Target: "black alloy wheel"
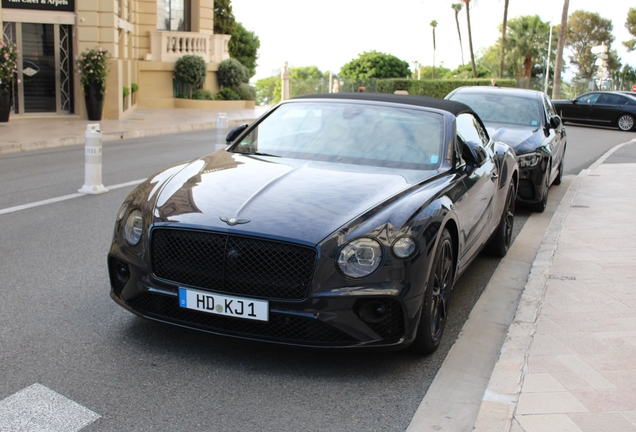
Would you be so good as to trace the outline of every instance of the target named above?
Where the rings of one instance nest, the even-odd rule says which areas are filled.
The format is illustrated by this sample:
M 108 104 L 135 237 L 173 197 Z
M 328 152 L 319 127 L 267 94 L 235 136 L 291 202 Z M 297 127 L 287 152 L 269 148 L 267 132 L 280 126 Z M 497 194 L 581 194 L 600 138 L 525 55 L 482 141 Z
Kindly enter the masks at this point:
M 551 166 L 549 163 L 543 179 L 542 184 L 541 193 L 542 191 L 541 200 L 538 202 L 530 205 L 530 210 L 534 212 L 538 212 L 540 213 L 544 211 L 547 205 L 548 199 L 548 193 L 550 180 Z
M 620 130 L 625 131 L 630 131 L 634 129 L 635 121 L 633 116 L 629 114 L 623 114 L 618 118 L 617 123 L 617 125 Z
M 487 247 L 487 251 L 492 255 L 499 257 L 504 257 L 507 253 L 512 242 L 512 234 L 514 225 L 514 221 L 516 190 L 515 183 L 511 181 L 508 191 L 505 204 L 500 223 L 499 224 L 493 233 Z
M 451 290 L 454 282 L 455 270 L 455 253 L 451 236 L 448 230 L 444 229 L 437 247 L 422 306 L 422 310 L 415 340 L 411 346 L 412 350 L 418 353 L 429 354 L 436 350 L 440 343 L 448 316 L 448 310 Z

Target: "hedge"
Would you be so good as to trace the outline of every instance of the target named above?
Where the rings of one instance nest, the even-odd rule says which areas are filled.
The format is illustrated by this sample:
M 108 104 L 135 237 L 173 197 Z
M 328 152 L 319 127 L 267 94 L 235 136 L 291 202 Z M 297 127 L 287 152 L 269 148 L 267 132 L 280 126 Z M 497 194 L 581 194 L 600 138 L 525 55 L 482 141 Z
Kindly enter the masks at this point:
M 376 91 L 379 93 L 393 93 L 397 90 L 406 90 L 411 95 L 418 95 L 439 98 L 443 98 L 456 88 L 464 86 L 491 86 L 491 79 L 455 79 L 433 80 L 392 79 L 379 79 L 376 84 Z M 505 87 L 517 87 L 516 79 L 501 79 L 497 81 L 498 86 Z

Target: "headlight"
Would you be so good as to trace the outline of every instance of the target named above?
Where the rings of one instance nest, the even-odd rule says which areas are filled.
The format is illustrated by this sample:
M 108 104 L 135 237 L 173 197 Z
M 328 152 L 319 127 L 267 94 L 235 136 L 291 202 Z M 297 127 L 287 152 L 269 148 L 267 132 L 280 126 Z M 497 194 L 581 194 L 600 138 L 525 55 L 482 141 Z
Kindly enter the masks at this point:
M 139 241 L 142 235 L 143 231 L 143 221 L 141 212 L 139 210 L 135 210 L 131 212 L 126 220 L 124 227 L 124 238 L 128 244 L 132 246 L 136 245 Z
M 402 237 L 397 239 L 394 243 L 392 247 L 392 251 L 394 255 L 398 258 L 403 259 L 409 258 L 415 254 L 417 250 L 417 245 L 416 241 L 412 238 L 408 237 Z
M 116 220 L 118 221 L 122 220 L 128 207 L 128 202 L 124 202 L 121 207 L 118 213 L 117 218 Z
M 537 153 L 529 153 L 527 154 L 517 155 L 517 160 L 520 168 L 528 167 L 532 167 L 537 165 L 541 159 L 541 155 Z
M 368 276 L 372 273 L 380 266 L 383 256 L 381 245 L 375 240 L 368 238 L 361 238 L 352 241 L 345 245 L 341 250 L 338 259 L 338 265 L 343 274 L 352 278 L 360 278 Z

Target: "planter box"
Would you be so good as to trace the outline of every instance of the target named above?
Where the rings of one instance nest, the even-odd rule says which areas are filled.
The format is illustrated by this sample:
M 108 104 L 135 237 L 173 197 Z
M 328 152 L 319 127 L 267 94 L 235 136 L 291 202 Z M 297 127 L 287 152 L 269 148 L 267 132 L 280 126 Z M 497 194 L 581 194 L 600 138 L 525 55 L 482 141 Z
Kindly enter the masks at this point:
M 203 109 L 214 110 L 222 110 L 254 109 L 255 105 L 255 101 L 248 101 L 244 100 L 234 101 L 229 101 L 195 100 L 174 98 L 174 107 L 177 108 Z

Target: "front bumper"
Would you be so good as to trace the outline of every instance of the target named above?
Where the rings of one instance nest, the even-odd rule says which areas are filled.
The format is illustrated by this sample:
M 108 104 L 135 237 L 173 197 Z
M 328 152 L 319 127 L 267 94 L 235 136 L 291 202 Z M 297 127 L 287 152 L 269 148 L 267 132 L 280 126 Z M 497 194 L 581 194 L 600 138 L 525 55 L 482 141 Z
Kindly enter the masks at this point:
M 153 320 L 225 336 L 290 345 L 321 348 L 368 347 L 401 347 L 409 345 L 415 336 L 415 329 L 421 306 L 422 295 L 404 299 L 398 294 L 409 290 L 398 284 L 387 283 L 372 290 L 368 288 L 325 291 L 313 294 L 302 300 L 264 299 L 269 301 L 269 321 L 259 321 L 218 315 L 180 307 L 178 299 L 178 284 L 156 278 L 146 270 L 135 266 L 112 254 L 107 258 L 111 283 L 111 296 L 119 305 L 140 316 Z
M 524 167 L 519 169 L 519 183 L 517 193 L 517 201 L 525 203 L 534 203 L 539 202 L 543 199 L 542 190 L 547 167 L 547 163 L 545 158 L 543 158 L 537 165 L 530 167 Z

